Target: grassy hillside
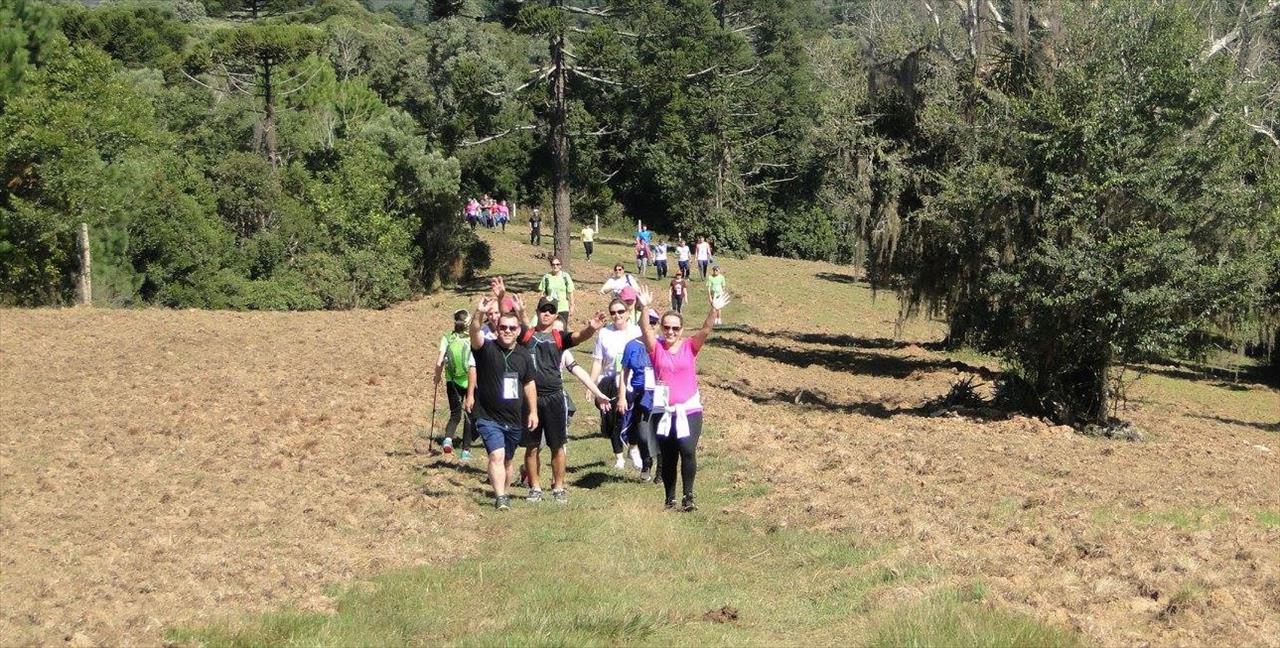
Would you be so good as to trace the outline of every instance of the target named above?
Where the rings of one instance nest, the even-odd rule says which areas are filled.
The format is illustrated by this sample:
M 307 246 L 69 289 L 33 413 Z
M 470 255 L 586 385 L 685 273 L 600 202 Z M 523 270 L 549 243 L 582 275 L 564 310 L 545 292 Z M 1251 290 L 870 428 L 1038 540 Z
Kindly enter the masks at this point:
M 608 441 L 593 435 L 594 417 L 580 410 L 573 427 L 569 505 L 516 503 L 506 514 L 492 511 L 480 460 L 421 454 L 430 411 L 429 358 L 452 309 L 473 303 L 483 282 L 382 312 L 263 314 L 150 311 L 0 311 L 1 388 L 11 395 L 0 414 L 6 523 L 0 554 L 10 556 L 0 636 L 20 640 L 159 641 L 213 645 L 771 644 L 808 642 L 877 645 L 1247 644 L 1275 646 L 1280 635 L 1280 526 L 1279 391 L 1263 385 L 1161 375 L 1138 380 L 1128 417 L 1148 433 L 1143 443 L 1090 439 L 1033 419 L 968 412 L 936 416 L 925 404 L 965 376 L 992 377 L 989 359 L 931 351 L 942 331 L 927 321 L 895 329 L 896 302 L 829 264 L 752 257 L 722 260 L 735 301 L 699 363 L 708 419 L 701 452 L 698 513 L 665 513 L 659 488 L 612 470 Z M 509 285 L 529 290 L 545 268 L 545 251 L 522 244 L 515 226 L 507 235 L 484 233 Z M 593 263 L 572 262 L 579 289 L 592 289 L 628 247 L 604 244 Z M 47 575 L 60 573 L 89 585 L 70 589 Z M 706 307 L 694 299 L 694 322 Z

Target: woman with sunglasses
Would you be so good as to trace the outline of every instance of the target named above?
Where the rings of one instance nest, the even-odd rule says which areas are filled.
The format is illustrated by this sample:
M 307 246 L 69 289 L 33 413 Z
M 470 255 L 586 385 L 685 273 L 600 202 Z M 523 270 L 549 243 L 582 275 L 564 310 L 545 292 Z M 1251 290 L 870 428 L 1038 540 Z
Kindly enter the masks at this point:
M 632 274 L 626 273 L 622 264 L 616 264 L 613 268 L 613 274 L 606 279 L 599 291 L 602 294 L 610 293 L 613 298 L 619 297 L 622 290 L 627 287 L 637 287 L 638 283 Z
M 610 302 L 608 312 L 610 323 L 597 333 L 590 376 L 602 392 L 612 399 L 618 396 L 617 376 L 619 363 L 627 342 L 640 336 L 641 330 L 629 321 L 630 308 L 618 298 Z M 595 401 L 601 413 L 601 435 L 609 437 L 615 457 L 615 468 L 621 470 L 625 468 L 624 453 L 626 449 L 622 440 L 622 419 L 609 400 L 596 397 Z
M 661 317 L 661 338 L 646 318 L 641 319 L 641 332 L 653 366 L 655 380 L 651 416 L 660 454 L 659 468 L 665 491 L 667 509 L 676 509 L 675 490 L 678 469 L 683 487 L 683 498 L 679 509 L 686 511 L 694 511 L 694 482 L 696 475 L 696 450 L 702 427 L 702 408 L 696 374 L 696 357 L 709 336 L 722 308 L 731 301 L 728 292 L 710 300 L 710 309 L 701 328 L 689 338 L 683 337 L 683 315 L 670 310 Z M 642 309 L 653 303 L 653 293 L 646 287 L 641 287 L 638 298 Z

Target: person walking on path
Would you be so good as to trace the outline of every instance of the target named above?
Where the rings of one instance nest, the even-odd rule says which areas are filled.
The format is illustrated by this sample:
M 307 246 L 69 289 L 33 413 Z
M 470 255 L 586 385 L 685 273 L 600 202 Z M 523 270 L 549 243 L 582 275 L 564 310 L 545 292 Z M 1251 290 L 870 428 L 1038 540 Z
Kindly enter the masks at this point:
M 612 275 L 606 279 L 599 291 L 602 294 L 610 294 L 612 298 L 618 297 L 623 289 L 627 287 L 635 288 L 639 285 L 634 276 L 626 272 L 622 264 L 619 263 L 614 266 Z
M 558 304 L 559 312 L 559 317 L 567 326 L 568 322 L 574 311 L 574 295 L 575 289 L 573 281 L 569 274 L 562 270 L 562 264 L 559 258 L 553 257 L 550 261 L 550 271 L 542 276 L 538 288 L 542 295 L 553 300 Z
M 529 236 L 531 245 L 540 246 L 541 242 L 541 216 L 538 208 L 533 208 L 529 221 L 530 229 Z
M 646 276 L 647 268 L 649 264 L 650 254 L 649 244 L 644 238 L 635 237 L 635 251 L 637 272 L 642 278 Z
M 510 218 L 510 212 L 506 200 L 501 200 L 497 206 L 497 220 L 501 227 L 501 231 L 505 232 L 505 227 Z
M 675 250 L 677 257 L 678 267 L 685 279 L 689 277 L 689 265 L 691 254 L 690 248 L 684 240 L 680 239 Z
M 532 356 L 516 343 L 521 327 L 520 319 L 513 313 L 499 315 L 496 340 L 485 340 L 479 323 L 491 306 L 492 297 L 484 296 L 480 300 L 470 326 L 471 347 L 476 361 L 476 380 L 469 385 L 468 401 L 472 402 L 476 429 L 488 453 L 488 474 L 495 495 L 494 506 L 499 510 L 506 510 L 511 506 L 507 489 L 512 477 L 511 466 L 516 448 L 523 436 L 523 430 L 538 428 L 537 397 Z
M 696 453 L 703 422 L 703 410 L 697 383 L 696 356 L 705 344 L 721 311 L 731 300 L 726 293 L 711 301 L 709 312 L 701 328 L 689 338 L 683 337 L 683 316 L 671 310 L 661 317 L 661 338 L 647 317 L 641 320 L 642 335 L 653 366 L 655 381 L 651 414 L 660 454 L 659 465 L 665 493 L 665 506 L 669 509 L 676 509 L 675 490 L 678 470 L 684 491 L 679 509 L 686 511 L 695 511 L 694 485 L 697 469 Z M 653 294 L 643 285 L 638 295 L 641 306 L 647 309 L 653 302 Z
M 670 283 L 670 298 L 672 310 L 678 313 L 682 313 L 682 309 L 688 290 L 688 282 L 684 275 L 685 270 L 678 270 Z
M 641 330 L 629 321 L 629 308 L 620 298 L 610 301 L 608 312 L 611 323 L 598 332 L 592 356 L 591 378 L 609 399 L 617 397 L 618 386 L 616 378 L 620 359 L 627 342 L 639 336 Z M 625 449 L 621 437 L 621 418 L 609 400 L 597 397 L 595 401 L 601 414 L 601 435 L 609 437 L 615 458 L 615 469 L 621 470 L 625 467 L 624 454 Z
M 668 251 L 669 245 L 665 242 L 659 242 L 653 246 L 654 256 L 654 265 L 656 272 L 656 278 L 660 280 L 668 276 Z
M 433 382 L 437 389 L 444 376 L 450 416 L 446 425 L 443 445 L 451 447 L 453 436 L 460 422 L 463 426 L 460 460 L 465 461 L 470 459 L 470 447 L 473 439 L 474 427 L 472 420 L 465 410 L 466 401 L 469 385 L 476 380 L 475 362 L 471 349 L 468 331 L 470 313 L 465 309 L 459 309 L 453 313 L 453 331 L 442 336 L 439 346 L 439 354 L 435 367 Z
M 713 265 L 711 269 L 711 275 L 707 279 L 707 286 L 708 298 L 713 301 L 717 298 L 726 293 L 726 280 L 724 275 L 722 274 L 718 265 Z M 722 322 L 718 317 L 714 323 L 718 325 Z
M 631 448 L 630 452 L 633 463 L 640 472 L 642 481 L 648 482 L 653 480 L 653 466 L 658 456 L 657 444 L 650 421 L 650 411 L 655 380 L 650 359 L 642 338 L 637 338 L 627 342 L 621 357 L 617 410 L 622 416 L 623 434 Z M 650 325 L 657 325 L 659 317 L 656 311 L 650 309 L 646 314 Z
M 561 370 L 562 354 L 567 350 L 592 337 L 605 323 L 605 314 L 599 311 L 581 330 L 565 335 L 557 324 L 558 320 L 558 307 L 555 300 L 545 297 L 540 298 L 536 307 L 536 321 L 532 327 L 523 323 L 523 301 L 517 296 L 515 313 L 521 322 L 521 329 L 518 341 L 530 353 L 533 363 L 537 400 L 538 425 L 525 433 L 521 443 L 525 448 L 524 468 L 529 481 L 528 502 L 539 502 L 542 498 L 539 475 L 540 469 L 540 450 L 544 440 L 551 453 L 552 475 L 552 498 L 559 503 L 567 502 L 565 483 L 566 461 L 565 445 L 568 437 L 568 403 L 564 392 Z
M 589 225 L 580 230 L 581 239 L 584 247 L 585 257 L 586 261 L 590 261 L 593 250 L 593 243 L 595 232 L 595 230 Z
M 706 281 L 708 267 L 710 264 L 712 256 L 712 249 L 711 245 L 704 237 L 700 236 L 695 248 L 695 253 L 700 272 L 700 276 L 703 281 Z
M 475 231 L 479 218 L 480 207 L 479 202 L 474 198 L 470 198 L 465 207 L 466 220 L 473 232 Z

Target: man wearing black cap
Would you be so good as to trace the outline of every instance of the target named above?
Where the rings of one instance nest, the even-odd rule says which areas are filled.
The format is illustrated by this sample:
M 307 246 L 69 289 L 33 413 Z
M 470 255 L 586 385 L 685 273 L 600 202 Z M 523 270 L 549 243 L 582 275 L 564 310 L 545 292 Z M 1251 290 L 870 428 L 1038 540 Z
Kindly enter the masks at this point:
M 545 296 L 538 300 L 536 308 L 536 320 L 532 328 L 526 325 L 522 316 L 519 343 L 527 349 L 533 361 L 533 374 L 536 387 L 538 424 L 525 434 L 521 444 L 525 447 L 525 467 L 530 489 L 527 500 L 533 502 L 541 501 L 542 493 L 539 480 L 540 448 L 544 439 L 552 454 L 553 489 L 552 496 L 559 503 L 567 502 L 565 483 L 566 454 L 565 449 L 569 421 L 567 400 L 563 388 L 560 366 L 562 352 L 590 338 L 605 324 L 605 314 L 598 311 L 582 330 L 566 335 L 555 327 L 560 309 L 556 299 Z M 517 297 L 515 303 L 517 315 L 523 315 L 523 301 Z

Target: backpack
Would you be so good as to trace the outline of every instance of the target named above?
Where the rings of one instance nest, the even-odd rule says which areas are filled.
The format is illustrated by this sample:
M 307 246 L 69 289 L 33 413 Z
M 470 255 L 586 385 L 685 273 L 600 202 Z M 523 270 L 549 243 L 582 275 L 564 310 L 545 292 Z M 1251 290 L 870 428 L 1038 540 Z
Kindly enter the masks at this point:
M 446 341 L 445 364 L 445 373 L 448 380 L 453 383 L 466 386 L 468 379 L 468 355 L 471 351 L 471 345 L 469 337 L 456 333 L 450 333 L 445 336 Z

